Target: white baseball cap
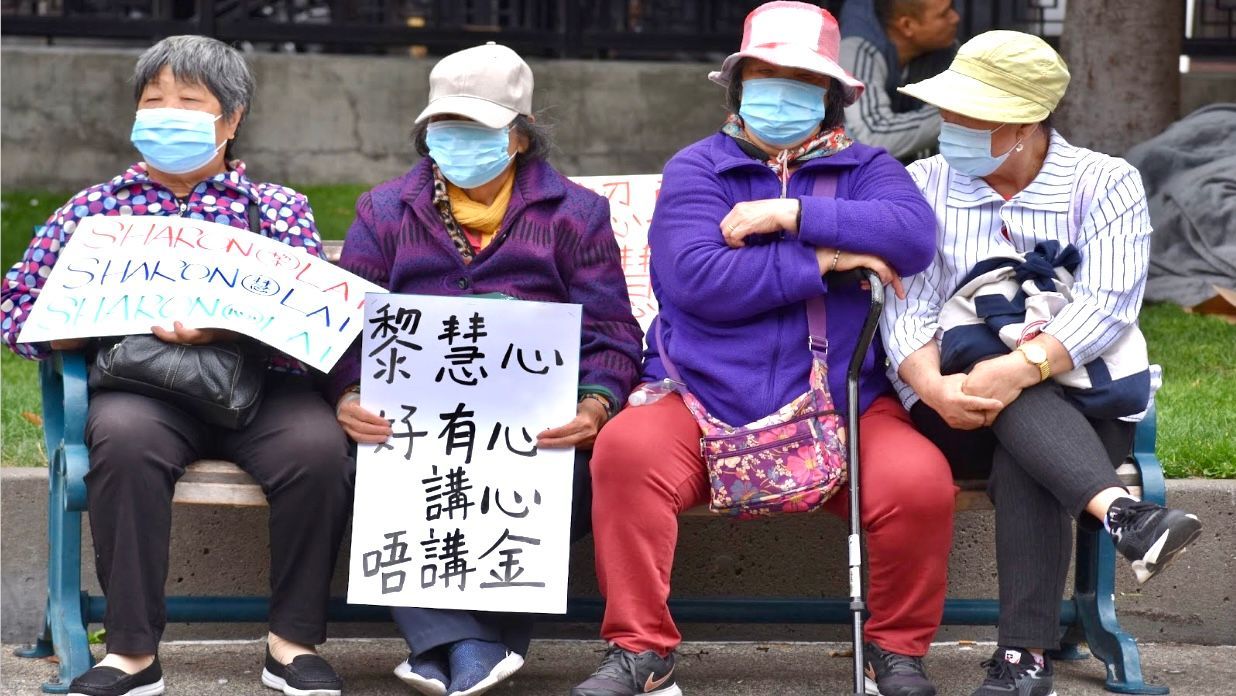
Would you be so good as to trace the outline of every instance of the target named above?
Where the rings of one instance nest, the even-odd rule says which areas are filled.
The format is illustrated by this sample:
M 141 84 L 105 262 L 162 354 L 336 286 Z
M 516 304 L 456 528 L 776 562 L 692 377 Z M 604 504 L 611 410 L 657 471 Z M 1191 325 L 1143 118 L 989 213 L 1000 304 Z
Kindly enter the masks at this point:
M 524 60 L 510 48 L 489 41 L 483 45 L 456 52 L 441 59 L 431 71 L 429 103 L 416 119 L 417 123 L 436 115 L 453 114 L 472 119 L 490 128 L 506 127 L 517 115 L 530 115 L 532 110 L 533 76 L 531 70 Z

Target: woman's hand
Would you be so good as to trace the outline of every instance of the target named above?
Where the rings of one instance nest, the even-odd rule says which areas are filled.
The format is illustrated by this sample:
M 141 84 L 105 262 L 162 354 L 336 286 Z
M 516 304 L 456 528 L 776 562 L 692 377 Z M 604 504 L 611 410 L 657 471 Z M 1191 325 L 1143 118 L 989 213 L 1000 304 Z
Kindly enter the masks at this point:
M 721 220 L 720 229 L 727 245 L 733 248 L 745 246 L 744 238 L 750 235 L 775 233 L 783 230 L 796 233 L 800 202 L 796 199 L 767 199 L 739 203 Z
M 90 339 L 84 338 L 74 338 L 70 339 L 58 339 L 50 341 L 50 349 L 58 351 L 74 351 L 83 349 L 87 344 Z
M 154 335 L 161 340 L 168 343 L 187 345 L 203 345 L 221 341 L 230 341 L 237 340 L 240 336 L 235 332 L 222 329 L 211 329 L 207 328 L 199 329 L 185 327 L 180 321 L 175 321 L 171 330 L 157 326 L 152 326 L 151 330 Z
M 347 391 L 337 402 L 336 414 L 337 420 L 345 432 L 351 439 L 359 444 L 379 444 L 387 441 L 392 434 L 390 422 L 384 418 L 360 406 L 360 394 L 356 391 Z
M 859 268 L 868 268 L 876 272 L 884 286 L 891 285 L 898 298 L 904 299 L 906 295 L 899 274 L 887 263 L 877 256 L 836 250 L 831 248 L 816 248 L 817 261 L 822 275 L 835 271 L 845 272 Z
M 577 407 L 577 416 L 571 421 L 563 426 L 546 430 L 539 434 L 537 440 L 538 448 L 591 447 L 600 429 L 608 419 L 608 414 L 605 408 L 596 398 L 585 398 L 580 401 Z
M 960 430 L 972 430 L 989 425 L 1003 408 L 1005 404 L 997 399 L 971 394 L 962 390 L 968 376 L 964 374 L 945 375 L 936 380 L 933 388 L 920 396 L 950 427 Z
M 1014 353 L 984 360 L 976 364 L 965 377 L 961 390 L 968 395 L 995 399 L 1005 406 L 1012 403 L 1019 396 L 1023 389 L 1038 383 L 1040 379 L 1038 368 L 1028 363 L 1019 355 Z M 992 413 L 988 425 L 994 420 L 997 413 Z

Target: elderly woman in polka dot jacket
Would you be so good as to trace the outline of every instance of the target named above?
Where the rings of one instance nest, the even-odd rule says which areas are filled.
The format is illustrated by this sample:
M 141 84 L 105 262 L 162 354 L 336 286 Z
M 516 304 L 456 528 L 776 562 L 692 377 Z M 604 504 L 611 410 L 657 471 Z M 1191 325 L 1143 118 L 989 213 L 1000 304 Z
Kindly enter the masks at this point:
M 86 478 L 89 514 L 99 580 L 106 596 L 106 658 L 71 683 L 69 693 L 87 696 L 152 696 L 165 692 L 157 650 L 165 623 L 164 586 L 167 574 L 173 486 L 188 464 L 199 458 L 232 459 L 257 479 L 269 498 L 272 599 L 263 684 L 287 694 L 340 695 L 343 682 L 313 648 L 324 641 L 329 584 L 351 503 L 353 464 L 344 435 L 327 403 L 317 394 L 305 367 L 285 355 L 273 355 L 260 410 L 247 426 L 233 431 L 210 425 L 165 401 L 130 392 L 99 390 L 91 395 L 86 432 L 90 467 Z M 5 275 L 0 302 L 0 332 L 6 345 L 23 357 L 42 360 L 56 350 L 91 350 L 92 341 L 77 339 L 41 344 L 17 344 L 20 330 L 62 248 L 81 219 L 95 215 L 181 216 L 212 221 L 251 231 L 319 256 L 320 242 L 306 197 L 282 185 L 250 181 L 240 160 L 230 160 L 231 142 L 250 107 L 255 82 L 240 53 L 206 36 L 177 36 L 164 39 L 140 55 L 134 76 L 137 110 L 131 141 L 144 158 L 115 178 L 77 193 L 37 231 L 22 259 Z M 237 338 L 221 330 L 189 328 L 178 321 L 169 326 L 152 326 L 153 335 L 168 343 L 201 344 Z

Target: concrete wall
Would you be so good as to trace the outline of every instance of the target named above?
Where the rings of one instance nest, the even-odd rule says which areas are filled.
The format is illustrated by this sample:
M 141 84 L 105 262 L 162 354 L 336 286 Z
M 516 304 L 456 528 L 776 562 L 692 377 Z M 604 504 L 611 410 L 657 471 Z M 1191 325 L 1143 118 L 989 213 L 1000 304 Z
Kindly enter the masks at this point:
M 1236 103 L 1236 72 L 1201 72 L 1193 73 L 1183 76 L 1181 87 L 1181 103 L 1180 108 L 1181 114 L 1188 114 L 1203 106 L 1219 102 Z
M 251 118 L 243 125 L 236 148 L 256 178 L 289 183 L 379 182 L 406 171 L 416 159 L 408 136 L 414 118 L 427 102 L 429 72 L 435 61 L 390 57 L 254 54 L 249 56 L 259 86 Z M 114 176 L 138 157 L 128 141 L 135 106 L 128 80 L 138 53 L 130 50 L 5 47 L 0 61 L 3 83 L 3 187 L 76 189 Z M 557 148 L 552 160 L 568 175 L 657 172 L 673 152 L 716 129 L 723 117 L 723 91 L 705 79 L 710 65 L 581 61 L 532 61 L 536 84 L 534 107 L 552 127 Z
M 289 183 L 375 183 L 404 172 L 415 159 L 408 136 L 413 119 L 427 101 L 428 75 L 434 60 L 382 57 L 250 54 L 259 87 L 251 117 L 242 128 L 237 151 L 247 162 L 254 178 Z M 112 177 L 137 158 L 128 140 L 135 105 L 127 81 L 138 53 L 134 50 L 9 46 L 2 51 L 2 183 L 4 187 L 76 189 Z M 681 147 L 715 130 L 723 117 L 722 90 L 705 79 L 713 65 L 700 64 L 581 61 L 533 61 L 536 82 L 535 107 L 554 128 L 555 164 L 568 175 L 658 172 L 666 160 Z M 1214 101 L 1236 101 L 1236 75 L 1199 73 L 1183 76 L 1182 113 Z
M 845 524 L 840 520 L 821 514 L 739 523 L 718 518 L 683 518 L 672 586 L 676 596 L 842 596 L 846 593 L 844 557 Z M 1118 604 L 1122 624 L 1141 640 L 1236 645 L 1236 579 L 1231 570 L 1236 561 L 1236 481 L 1170 480 L 1169 493 L 1174 505 L 1198 512 L 1206 526 L 1201 540 L 1145 588 L 1137 589 L 1127 568 L 1119 567 Z M 177 505 L 175 509 L 168 593 L 263 595 L 268 587 L 266 508 L 227 508 Z M 0 596 L 4 605 L 0 637 L 5 641 L 30 641 L 38 627 L 45 596 L 46 570 L 46 470 L 5 468 L 0 471 L 3 553 L 0 562 Z M 950 562 L 949 597 L 980 598 L 996 596 L 992 517 L 988 511 L 959 514 Z M 804 639 L 847 639 L 846 626 L 719 626 L 684 625 L 687 638 Z M 257 637 L 265 631 L 261 625 L 169 625 L 168 638 Z M 590 538 L 572 548 L 571 594 L 597 596 Z M 948 627 L 941 631 L 940 638 L 993 639 L 994 630 L 984 627 Z M 331 626 L 331 635 L 391 635 L 391 625 Z M 595 637 L 597 627 L 542 624 L 543 635 Z M 83 576 L 93 594 L 97 594 L 88 529 L 83 534 Z M 336 595 L 346 593 L 346 563 L 341 559 L 334 581 Z

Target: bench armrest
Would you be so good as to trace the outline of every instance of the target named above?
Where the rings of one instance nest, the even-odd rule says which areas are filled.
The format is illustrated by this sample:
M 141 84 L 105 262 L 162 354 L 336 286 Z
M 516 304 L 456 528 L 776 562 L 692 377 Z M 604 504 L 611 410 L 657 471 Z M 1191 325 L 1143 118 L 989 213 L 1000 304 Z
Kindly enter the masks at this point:
M 56 351 L 51 358 L 42 362 L 40 368 L 45 443 L 49 459 L 50 485 L 62 490 L 65 508 L 69 511 L 81 511 L 86 509 L 86 493 L 84 477 L 90 465 L 84 439 L 88 402 L 87 376 L 84 352 L 78 351 Z
M 1155 453 L 1155 444 L 1157 436 L 1157 415 L 1155 406 L 1152 401 L 1143 420 L 1137 423 L 1133 446 L 1133 459 L 1141 474 L 1142 490 L 1142 499 L 1162 505 L 1166 503 L 1166 493 L 1164 476 L 1161 464 Z

